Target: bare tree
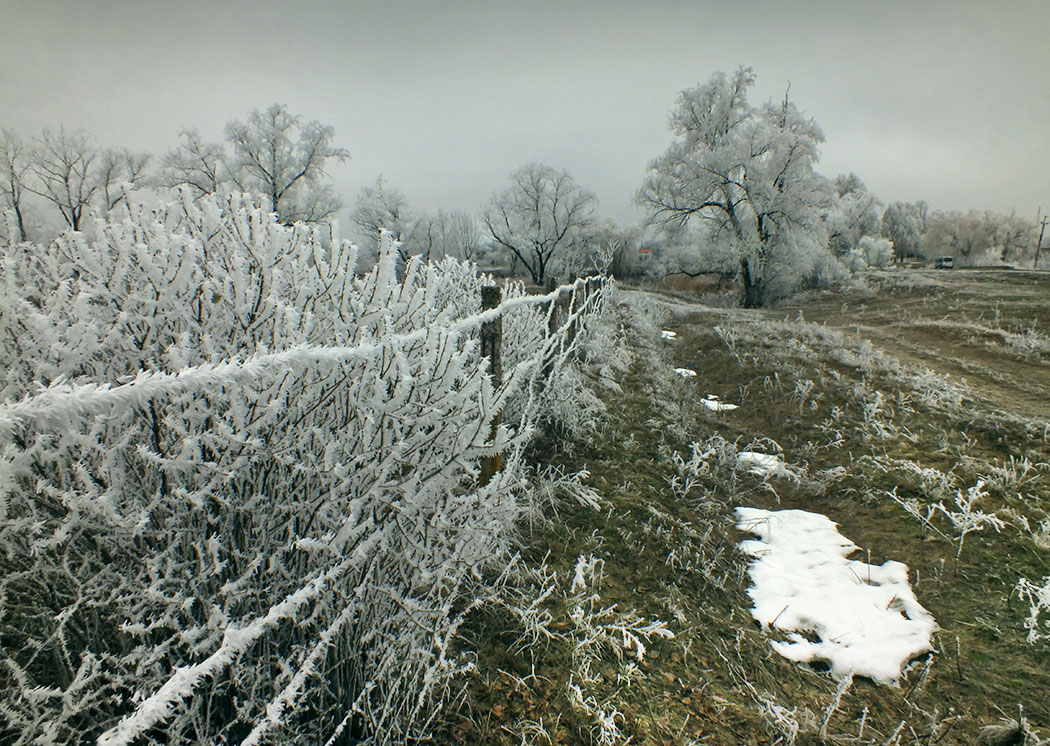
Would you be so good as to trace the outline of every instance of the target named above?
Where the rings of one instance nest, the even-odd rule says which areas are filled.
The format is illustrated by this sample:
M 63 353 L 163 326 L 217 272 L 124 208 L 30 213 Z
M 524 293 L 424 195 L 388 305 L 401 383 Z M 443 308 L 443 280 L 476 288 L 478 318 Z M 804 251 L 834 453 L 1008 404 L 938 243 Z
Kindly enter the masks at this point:
M 19 238 L 24 243 L 27 239 L 23 201 L 26 188 L 25 184 L 29 167 L 29 153 L 19 136 L 13 130 L 5 129 L 0 134 L 0 195 L 3 199 L 4 207 L 11 210 L 15 216 Z
M 468 261 L 473 260 L 483 246 L 483 237 L 476 219 L 471 214 L 462 211 L 448 212 L 441 210 L 434 215 L 424 215 L 417 219 L 410 234 L 411 240 L 407 248 L 411 254 L 421 254 L 428 260 L 449 256 Z
M 218 192 L 221 184 L 227 180 L 225 169 L 225 152 L 222 144 L 205 142 L 196 130 L 188 129 L 180 132 L 180 143 L 165 155 L 157 180 L 161 186 L 175 188 L 184 186 L 189 188 L 195 199 Z
M 124 148 L 113 148 L 103 151 L 96 174 L 105 210 L 110 210 L 126 198 L 125 185 L 131 185 L 141 180 L 151 157 L 147 154 L 135 154 Z
M 362 188 L 358 194 L 351 217 L 363 248 L 374 256 L 381 231 L 387 231 L 400 245 L 398 251 L 401 262 L 405 262 L 410 256 L 419 255 L 427 261 L 449 256 L 471 261 L 480 250 L 483 240 L 476 218 L 467 212 L 447 212 L 441 209 L 435 214 L 428 214 L 412 209 L 402 191 L 388 185 L 382 175 L 372 185 Z
M 621 226 L 611 219 L 606 219 L 597 228 L 595 238 L 594 247 L 590 254 L 592 263 L 596 269 L 618 278 L 623 278 L 638 270 L 638 252 L 642 239 L 642 231 L 637 225 Z
M 80 230 L 84 211 L 98 192 L 100 184 L 95 175 L 96 162 L 100 154 L 89 135 L 82 130 L 67 132 L 63 126 L 56 132 L 45 129 L 38 141 L 29 164 L 29 171 L 34 178 L 27 190 L 44 198 L 58 209 L 67 225 L 75 231 Z
M 408 232 L 413 219 L 407 200 L 402 192 L 395 188 L 389 186 L 381 175 L 372 186 L 363 187 L 358 194 L 351 217 L 352 221 L 364 237 L 376 237 L 381 229 L 391 233 L 396 240 L 403 241 Z
M 341 208 L 341 203 L 328 184 L 320 183 L 330 162 L 343 162 L 350 157 L 348 151 L 333 145 L 334 129 L 317 121 L 304 122 L 301 116 L 292 115 L 284 105 L 272 104 L 263 111 L 253 110 L 245 122 L 233 121 L 226 126 L 226 137 L 230 144 L 229 170 L 231 179 L 242 190 L 263 195 L 269 200 L 271 210 L 278 215 L 279 221 L 287 225 L 299 221 L 313 223 L 326 221 Z
M 529 163 L 510 175 L 511 187 L 492 198 L 483 218 L 485 226 L 497 244 L 511 252 L 528 270 L 534 283 L 543 284 L 553 261 L 562 261 L 584 252 L 590 230 L 594 223 L 595 195 L 578 185 L 568 172 L 537 163 Z

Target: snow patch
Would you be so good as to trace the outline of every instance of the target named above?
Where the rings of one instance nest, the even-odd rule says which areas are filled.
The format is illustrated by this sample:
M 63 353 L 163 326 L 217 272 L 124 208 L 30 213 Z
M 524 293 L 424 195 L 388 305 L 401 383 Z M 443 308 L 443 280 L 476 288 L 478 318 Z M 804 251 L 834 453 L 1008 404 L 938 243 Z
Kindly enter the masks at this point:
M 669 330 L 660 330 L 660 338 L 667 340 L 676 340 L 677 336 L 676 332 Z
M 694 370 L 686 368 L 675 368 L 675 373 L 684 378 L 692 378 L 697 376 L 697 372 Z
M 704 406 L 713 411 L 731 411 L 737 409 L 739 405 L 725 403 L 721 402 L 718 396 L 708 394 L 701 402 Z
M 787 468 L 784 463 L 778 456 L 759 452 L 744 451 L 737 454 L 738 466 L 747 470 L 751 473 L 763 476 L 768 476 L 786 472 Z
M 748 569 L 753 584 L 748 593 L 754 603 L 751 614 L 764 628 L 786 633 L 787 641 L 770 641 L 775 650 L 793 662 L 825 662 L 836 681 L 851 675 L 866 676 L 880 683 L 896 683 L 909 660 L 932 650 L 931 635 L 938 628 L 934 619 L 918 602 L 908 582 L 908 566 L 892 560 L 878 566 L 846 558 L 859 548 L 837 531 L 837 525 L 824 515 L 798 510 L 769 511 L 753 508 L 737 507 L 737 528 L 760 537 L 740 542 L 742 551 L 755 558 Z

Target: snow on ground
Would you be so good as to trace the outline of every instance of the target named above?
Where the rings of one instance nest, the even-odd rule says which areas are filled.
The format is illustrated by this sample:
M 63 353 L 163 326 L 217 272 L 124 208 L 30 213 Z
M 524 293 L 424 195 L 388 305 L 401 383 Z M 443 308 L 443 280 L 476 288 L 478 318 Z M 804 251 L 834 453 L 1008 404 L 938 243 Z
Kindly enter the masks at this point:
M 676 340 L 677 336 L 676 332 L 669 330 L 661 330 L 660 333 L 661 338 L 667 340 Z
M 908 661 L 932 649 L 931 634 L 938 628 L 934 619 L 918 602 L 908 582 L 908 567 L 893 560 L 877 566 L 846 558 L 859 548 L 837 531 L 837 525 L 824 515 L 798 510 L 767 511 L 753 508 L 737 507 L 737 528 L 760 537 L 741 541 L 741 549 L 753 558 L 749 572 L 753 584 L 748 593 L 754 603 L 752 615 L 766 630 L 772 628 L 786 635 L 786 641 L 770 641 L 775 651 L 794 662 L 825 662 L 837 681 L 849 675 L 865 676 L 881 683 L 895 683 Z
M 675 372 L 680 376 L 684 378 L 692 378 L 697 376 L 697 372 L 694 370 L 686 368 L 674 368 Z
M 712 411 L 729 411 L 737 409 L 739 405 L 725 403 L 721 402 L 717 396 L 709 394 L 700 402 L 705 406 Z
M 787 471 L 785 464 L 779 457 L 775 455 L 749 451 L 742 451 L 737 454 L 738 467 L 746 469 L 751 473 L 763 476 L 775 475 Z

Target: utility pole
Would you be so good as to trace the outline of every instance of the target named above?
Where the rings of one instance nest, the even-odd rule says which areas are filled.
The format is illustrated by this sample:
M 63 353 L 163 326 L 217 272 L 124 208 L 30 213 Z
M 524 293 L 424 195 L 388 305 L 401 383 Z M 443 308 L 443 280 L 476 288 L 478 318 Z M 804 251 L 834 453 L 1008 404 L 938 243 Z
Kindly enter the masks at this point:
M 1040 230 L 1035 251 L 1035 255 L 1033 265 L 1033 269 L 1037 269 L 1038 261 L 1042 248 L 1042 240 L 1047 224 L 1048 218 L 1045 214 L 1040 221 L 1039 216 L 1041 209 L 1037 210 L 1037 221 L 1040 225 Z

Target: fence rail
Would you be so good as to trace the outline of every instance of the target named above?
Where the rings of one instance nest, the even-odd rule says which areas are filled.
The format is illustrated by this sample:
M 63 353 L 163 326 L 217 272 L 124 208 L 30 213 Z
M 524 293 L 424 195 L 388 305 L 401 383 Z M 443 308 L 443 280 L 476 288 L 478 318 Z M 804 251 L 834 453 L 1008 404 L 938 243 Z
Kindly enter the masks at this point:
M 258 354 L 189 366 L 176 372 L 141 370 L 122 378 L 122 382 L 73 384 L 58 380 L 38 393 L 17 402 L 0 404 L 0 442 L 8 441 L 19 424 L 54 426 L 66 421 L 70 415 L 98 414 L 113 408 L 140 406 L 154 398 L 237 383 L 256 378 L 272 371 L 325 362 L 347 362 L 372 356 L 383 346 L 406 347 L 423 340 L 431 330 L 425 328 L 388 338 L 385 342 L 375 341 L 347 347 L 303 345 L 277 352 Z M 604 278 L 583 278 L 561 285 L 546 293 L 503 300 L 499 286 L 483 287 L 481 311 L 447 326 L 446 332 L 457 335 L 479 328 L 482 345 L 482 355 L 489 358 L 490 372 L 498 384 L 502 379 L 502 318 L 508 311 L 532 305 L 548 305 L 548 335 L 553 337 L 565 319 L 584 306 L 602 286 Z M 579 327 L 578 316 L 568 330 L 570 343 Z M 544 379 L 549 377 L 550 369 L 546 366 Z

